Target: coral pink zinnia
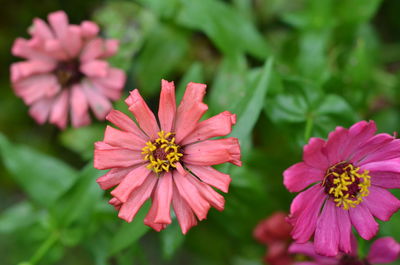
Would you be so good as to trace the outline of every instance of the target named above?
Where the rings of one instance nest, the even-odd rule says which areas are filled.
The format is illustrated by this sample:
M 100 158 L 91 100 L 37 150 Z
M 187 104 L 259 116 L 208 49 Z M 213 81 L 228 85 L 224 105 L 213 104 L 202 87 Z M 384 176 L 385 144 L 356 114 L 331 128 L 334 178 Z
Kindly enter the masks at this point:
M 147 199 L 151 198 L 152 205 L 144 221 L 149 226 L 158 231 L 164 228 L 171 222 L 170 209 L 171 202 L 183 233 L 185 233 L 200 220 L 205 219 L 211 205 L 221 211 L 224 207 L 224 198 L 211 187 L 227 192 L 231 180 L 229 176 L 214 169 L 212 165 L 228 162 L 241 166 L 240 155 L 240 148 L 237 138 L 206 140 L 210 138 L 224 136 L 230 133 L 232 125 L 236 123 L 236 116 L 227 111 L 203 121 L 198 122 L 208 107 L 202 102 L 206 87 L 204 84 L 189 83 L 180 105 L 176 109 L 174 83 L 163 80 L 158 113 L 159 125 L 154 115 L 136 89 L 132 91 L 126 102 L 136 119 L 140 128 L 127 115 L 113 109 L 106 118 L 120 129 L 107 126 L 103 142 L 95 143 L 94 167 L 98 169 L 111 169 L 108 173 L 97 180 L 102 189 L 108 189 L 117 186 L 110 194 L 114 197 L 109 201 L 119 212 L 118 216 L 126 221 L 131 222 L 139 209 Z
M 89 106 L 99 120 L 103 120 L 112 107 L 110 100 L 119 100 L 125 80 L 125 75 L 123 71 L 109 66 L 105 59 L 116 53 L 118 46 L 118 40 L 105 40 L 98 37 L 99 27 L 94 23 L 86 20 L 79 25 L 69 24 L 67 15 L 61 10 L 48 15 L 49 26 L 39 18 L 33 19 L 33 26 L 28 30 L 32 37 L 28 40 L 21 38 L 16 39 L 12 48 L 12 54 L 28 60 L 11 64 L 11 81 L 16 94 L 30 107 L 30 115 L 41 125 L 47 120 L 62 129 L 66 127 L 69 113 L 74 127 L 90 124 L 90 117 L 88 112 Z
M 372 121 L 368 122 L 362 121 L 355 124 L 349 129 L 338 127 L 330 133 L 327 141 L 319 138 L 311 138 L 309 142 L 304 148 L 303 161 L 292 166 L 284 172 L 284 184 L 290 192 L 298 192 L 304 190 L 293 201 L 291 206 L 290 221 L 293 226 L 292 237 L 299 243 L 306 243 L 314 234 L 314 245 L 316 253 L 328 256 L 336 256 L 339 250 L 348 254 L 351 250 L 350 238 L 353 225 L 363 239 L 369 240 L 378 232 L 378 224 L 373 217 L 386 221 L 400 208 L 400 201 L 386 189 L 400 188 L 400 141 L 389 134 L 375 134 L 377 125 Z

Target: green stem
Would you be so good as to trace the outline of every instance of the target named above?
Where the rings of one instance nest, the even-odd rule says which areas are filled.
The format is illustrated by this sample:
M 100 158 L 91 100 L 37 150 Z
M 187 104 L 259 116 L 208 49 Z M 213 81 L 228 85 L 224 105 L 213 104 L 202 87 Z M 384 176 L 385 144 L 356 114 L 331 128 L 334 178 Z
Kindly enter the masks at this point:
M 35 253 L 31 259 L 29 263 L 30 265 L 34 265 L 38 263 L 44 256 L 49 250 L 57 241 L 59 238 L 59 237 L 58 233 L 54 232 L 42 243 L 42 244 Z
M 312 115 L 308 115 L 306 123 L 305 131 L 304 136 L 306 144 L 311 136 L 312 131 L 313 127 L 313 117 Z

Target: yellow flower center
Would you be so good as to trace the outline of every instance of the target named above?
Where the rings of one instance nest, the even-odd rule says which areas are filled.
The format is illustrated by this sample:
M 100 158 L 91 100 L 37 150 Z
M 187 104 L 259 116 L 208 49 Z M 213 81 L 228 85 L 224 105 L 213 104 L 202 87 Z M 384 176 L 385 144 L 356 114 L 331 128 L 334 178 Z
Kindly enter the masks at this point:
M 148 141 L 145 147 L 142 148 L 142 154 L 145 155 L 144 158 L 145 161 L 149 161 L 147 168 L 154 171 L 155 173 L 168 172 L 171 168 L 176 168 L 176 164 L 180 159 L 183 155 L 181 151 L 181 147 L 175 143 L 174 133 L 161 131 L 158 134 L 159 138 L 153 141 Z
M 363 201 L 362 197 L 368 196 L 369 192 L 369 188 L 371 184 L 370 181 L 369 171 L 365 170 L 361 173 L 359 167 L 355 167 L 351 164 L 346 162 L 341 162 L 329 168 L 327 171 L 322 184 L 326 193 L 332 197 L 337 207 L 341 207 L 345 210 L 356 207 L 358 205 Z

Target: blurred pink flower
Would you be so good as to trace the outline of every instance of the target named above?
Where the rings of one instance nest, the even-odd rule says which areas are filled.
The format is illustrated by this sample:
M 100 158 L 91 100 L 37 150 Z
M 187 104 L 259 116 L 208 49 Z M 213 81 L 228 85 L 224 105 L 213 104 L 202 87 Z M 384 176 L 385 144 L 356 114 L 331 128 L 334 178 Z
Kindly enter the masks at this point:
M 288 252 L 288 247 L 292 240 L 291 239 L 290 233 L 292 229 L 291 225 L 287 223 L 286 218 L 287 214 L 283 212 L 276 212 L 269 217 L 261 221 L 256 227 L 253 232 L 253 237 L 258 241 L 263 244 L 267 245 L 267 252 L 264 258 L 265 264 L 276 265 L 291 265 L 294 261 Z
M 35 18 L 29 32 L 32 38 L 28 40 L 21 38 L 16 39 L 12 48 L 12 54 L 26 59 L 26 61 L 11 64 L 11 80 L 15 93 L 30 107 L 29 114 L 41 125 L 48 120 L 62 129 L 66 127 L 69 113 L 74 127 L 84 126 L 90 123 L 90 117 L 88 111 L 90 106 L 97 119 L 103 120 L 112 107 L 110 100 L 116 100 L 120 98 L 122 89 L 125 82 L 125 75 L 123 71 L 109 66 L 105 59 L 115 54 L 118 48 L 118 40 L 105 40 L 98 37 L 99 27 L 94 23 L 86 20 L 79 25 L 69 24 L 67 15 L 62 10 L 48 14 L 49 25 L 39 18 Z
M 230 176 L 213 169 L 212 165 L 228 162 L 241 167 L 240 154 L 240 147 L 237 138 L 206 140 L 210 138 L 224 136 L 230 133 L 232 125 L 236 123 L 236 115 L 226 111 L 204 121 L 198 122 L 208 108 L 202 101 L 205 93 L 206 84 L 189 83 L 180 105 L 176 109 L 175 96 L 175 88 L 173 82 L 162 81 L 162 87 L 158 114 L 159 125 L 154 115 L 136 89 L 132 91 L 126 102 L 136 119 L 140 128 L 126 115 L 116 110 L 112 110 L 106 118 L 121 130 L 108 126 L 105 132 L 104 141 L 95 143 L 94 167 L 98 169 L 111 169 L 108 173 L 96 180 L 102 189 L 108 189 L 117 186 L 110 194 L 114 197 L 109 201 L 119 212 L 118 216 L 130 223 L 139 209 L 147 199 L 152 198 L 152 206 L 143 222 L 159 232 L 171 223 L 170 208 L 171 202 L 183 233 L 187 232 L 191 227 L 197 224 L 197 219 L 202 220 L 206 218 L 210 205 L 220 211 L 224 209 L 224 198 L 211 187 L 227 192 L 231 180 Z
M 293 243 L 289 248 L 289 252 L 292 254 L 301 254 L 313 259 L 310 261 L 293 263 L 296 265 L 367 265 L 391 263 L 399 258 L 400 252 L 400 244 L 390 237 L 386 237 L 380 238 L 373 242 L 370 248 L 368 255 L 364 258 L 359 257 L 357 243 L 356 239 L 352 235 L 351 240 L 351 249 L 348 254 L 340 253 L 334 257 L 329 257 L 318 255 L 315 251 L 312 243 L 308 242 L 303 244 Z
M 345 253 L 350 253 L 351 249 L 350 238 L 353 225 L 361 237 L 367 240 L 371 239 L 378 231 L 378 225 L 373 216 L 386 222 L 400 207 L 400 201 L 385 189 L 400 188 L 400 141 L 389 134 L 376 134 L 376 124 L 372 121 L 368 122 L 362 121 L 355 124 L 349 129 L 338 127 L 330 133 L 327 141 L 319 138 L 311 138 L 308 144 L 304 146 L 303 161 L 292 166 L 284 172 L 284 184 L 290 192 L 298 192 L 304 190 L 292 202 L 289 221 L 293 225 L 292 236 L 298 243 L 306 243 L 314 233 L 314 245 L 316 253 L 328 256 L 336 256 L 339 250 Z

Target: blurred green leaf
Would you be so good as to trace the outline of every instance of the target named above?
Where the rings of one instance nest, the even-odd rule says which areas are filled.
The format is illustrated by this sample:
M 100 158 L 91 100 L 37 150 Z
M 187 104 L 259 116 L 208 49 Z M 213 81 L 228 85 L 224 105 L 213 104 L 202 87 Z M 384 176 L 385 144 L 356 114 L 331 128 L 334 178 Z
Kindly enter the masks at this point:
M 72 168 L 63 162 L 47 155 L 41 153 L 26 146 L 15 145 L 8 141 L 4 135 L 0 134 L 0 150 L 5 166 L 12 174 L 12 175 L 19 184 L 29 195 L 33 199 L 37 202 L 47 207 L 51 205 L 67 190 L 73 185 L 78 176 L 77 172 Z
M 175 219 L 167 228 L 160 233 L 161 238 L 162 250 L 164 259 L 168 260 L 172 258 L 176 252 L 182 245 L 184 243 L 185 237 L 182 233 L 179 224 L 177 220 Z
M 0 218 L 0 234 L 8 234 L 16 232 L 22 228 L 27 227 L 34 223 L 38 221 L 38 213 L 31 204 L 27 200 L 22 202 L 14 205 L 8 208 L 3 212 L 1 213 Z
M 197 0 L 187 1 L 181 0 L 182 6 L 177 16 L 177 20 L 180 25 L 186 27 L 204 32 L 215 44 L 222 52 L 228 55 L 245 52 L 261 59 L 265 58 L 269 52 L 269 47 L 260 34 L 249 19 L 244 16 L 237 10 L 222 1 L 210 0 Z
M 92 125 L 88 126 L 79 128 L 71 128 L 67 129 L 60 134 L 60 140 L 63 145 L 68 148 L 80 154 L 84 159 L 90 159 L 93 155 L 94 143 L 101 140 L 104 134 L 105 125 Z
M 180 81 L 176 93 L 176 101 L 178 105 L 183 96 L 186 89 L 186 87 L 189 82 L 204 83 L 204 79 L 203 68 L 202 64 L 198 62 L 194 62 L 190 67 L 184 75 Z
M 150 208 L 150 201 L 144 204 L 136 215 L 134 220 L 130 223 L 121 220 L 121 224 L 119 228 L 114 236 L 111 241 L 111 247 L 108 254 L 113 255 L 135 243 L 138 240 L 149 230 L 149 227 L 144 225 L 143 222 L 145 216 Z

